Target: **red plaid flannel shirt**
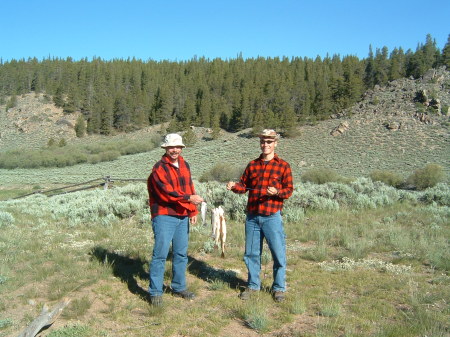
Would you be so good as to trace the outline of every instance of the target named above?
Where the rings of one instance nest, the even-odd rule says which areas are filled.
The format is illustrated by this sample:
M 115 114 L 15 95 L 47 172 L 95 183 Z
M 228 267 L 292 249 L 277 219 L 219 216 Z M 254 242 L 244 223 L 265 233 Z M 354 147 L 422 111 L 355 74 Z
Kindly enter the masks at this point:
M 284 199 L 288 199 L 293 194 L 293 183 L 292 172 L 289 164 L 280 158 L 276 153 L 273 159 L 266 163 L 262 159 L 262 155 L 248 164 L 239 182 L 234 187 L 232 191 L 236 193 L 245 193 L 248 189 L 249 193 L 247 207 L 247 211 L 253 214 L 270 215 L 282 210 Z M 275 196 L 271 196 L 267 195 L 267 187 L 273 186 L 280 192 Z
M 179 155 L 178 162 L 179 168 L 170 163 L 169 159 L 164 155 L 161 160 L 155 164 L 147 180 L 147 187 L 149 195 L 149 203 L 152 219 L 158 215 L 187 216 L 192 217 L 198 213 L 196 206 L 188 201 L 191 195 L 195 194 L 195 190 L 192 182 L 189 164 Z

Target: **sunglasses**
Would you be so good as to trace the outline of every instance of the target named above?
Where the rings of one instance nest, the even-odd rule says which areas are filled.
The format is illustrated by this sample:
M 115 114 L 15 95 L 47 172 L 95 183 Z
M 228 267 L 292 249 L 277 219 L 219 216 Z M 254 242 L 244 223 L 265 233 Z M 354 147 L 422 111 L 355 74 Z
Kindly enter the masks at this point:
M 271 144 L 275 142 L 276 141 L 272 140 L 260 140 L 260 144 L 266 144 L 264 143 Z

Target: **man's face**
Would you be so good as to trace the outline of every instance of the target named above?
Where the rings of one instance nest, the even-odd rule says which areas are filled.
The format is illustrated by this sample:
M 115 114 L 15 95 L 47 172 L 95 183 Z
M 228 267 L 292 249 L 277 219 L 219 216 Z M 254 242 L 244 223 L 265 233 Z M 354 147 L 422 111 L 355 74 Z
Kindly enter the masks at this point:
M 260 138 L 260 145 L 262 153 L 266 155 L 273 153 L 275 149 L 277 143 L 275 139 L 271 138 Z
M 182 147 L 180 146 L 170 146 L 165 148 L 166 154 L 170 161 L 173 163 L 177 161 L 179 156 L 180 155 L 182 151 Z

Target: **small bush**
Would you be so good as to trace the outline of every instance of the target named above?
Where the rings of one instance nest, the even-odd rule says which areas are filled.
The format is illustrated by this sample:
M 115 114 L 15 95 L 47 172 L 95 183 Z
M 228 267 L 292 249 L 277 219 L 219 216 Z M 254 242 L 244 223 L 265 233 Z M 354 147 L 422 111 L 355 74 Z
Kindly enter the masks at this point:
M 407 184 L 415 186 L 419 190 L 423 190 L 430 187 L 433 187 L 439 183 L 444 182 L 445 178 L 445 173 L 443 167 L 437 164 L 427 164 L 424 168 L 418 169 L 411 174 L 407 179 Z
M 302 174 L 301 179 L 304 182 L 311 182 L 317 184 L 323 184 L 331 182 L 339 182 L 343 181 L 343 178 L 336 173 L 336 172 L 331 169 L 323 168 L 319 168 L 317 169 L 313 169 L 309 170 Z
M 48 148 L 49 147 L 52 147 L 56 145 L 56 141 L 52 138 L 50 138 L 47 143 Z
M 58 144 L 59 147 L 63 147 L 67 145 L 67 141 L 63 138 L 61 138 Z
M 211 170 L 204 173 L 202 175 L 199 179 L 200 182 L 205 182 L 214 180 L 220 182 L 226 182 L 236 180 L 238 180 L 244 171 L 245 168 L 234 165 L 230 163 L 219 163 L 214 166 Z
M 376 181 L 378 181 L 390 186 L 398 188 L 403 182 L 403 178 L 398 174 L 394 172 L 383 170 L 374 170 L 370 175 L 371 180 L 375 182 Z
M 9 226 L 14 224 L 15 220 L 13 216 L 9 213 L 8 212 L 0 211 L 0 228 L 2 228 L 4 226 Z
M 7 103 L 6 107 L 6 111 L 7 111 L 11 108 L 13 108 L 17 106 L 17 97 L 16 95 L 12 95 Z
M 84 119 L 83 115 L 79 115 L 79 116 L 76 121 L 74 129 L 75 129 L 76 136 L 80 138 L 85 136 L 86 132 L 86 123 Z

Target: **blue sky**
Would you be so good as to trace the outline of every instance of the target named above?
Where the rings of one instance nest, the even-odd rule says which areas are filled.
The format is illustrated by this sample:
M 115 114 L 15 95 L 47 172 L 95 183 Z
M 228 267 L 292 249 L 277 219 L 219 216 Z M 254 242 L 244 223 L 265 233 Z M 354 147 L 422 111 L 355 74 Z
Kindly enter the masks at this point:
M 181 61 L 198 57 L 230 59 L 241 53 L 244 58 L 259 57 L 311 57 L 331 55 L 355 55 L 360 58 L 366 58 L 371 44 L 374 50 L 386 46 L 391 51 L 396 47 L 415 50 L 419 42 L 424 44 L 427 34 L 431 34 L 440 49 L 446 44 L 450 31 L 450 0 L 379 0 L 375 1 L 357 0 L 275 0 L 271 1 L 261 0 L 129 0 L 125 1 L 113 0 L 0 0 L 0 56 L 3 60 L 54 57 L 76 59 L 98 57 L 106 60 L 133 57 L 144 60 L 162 60 Z

